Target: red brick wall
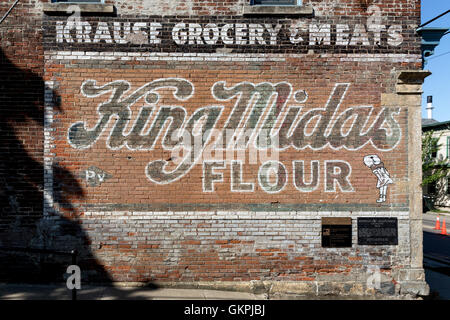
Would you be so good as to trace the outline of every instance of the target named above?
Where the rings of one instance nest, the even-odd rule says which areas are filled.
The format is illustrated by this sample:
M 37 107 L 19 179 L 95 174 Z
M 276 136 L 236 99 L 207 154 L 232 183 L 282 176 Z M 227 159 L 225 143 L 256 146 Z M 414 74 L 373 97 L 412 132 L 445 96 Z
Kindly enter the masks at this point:
M 0 141 L 0 199 L 1 203 L 0 220 L 0 245 L 6 246 L 12 243 L 23 244 L 31 241 L 35 230 L 34 225 L 42 216 L 43 167 L 42 163 L 43 151 L 43 95 L 44 91 L 43 70 L 43 55 L 41 23 L 37 17 L 29 14 L 31 5 L 28 1 L 21 1 L 0 25 L 0 39 L 1 43 L 0 60 L 0 110 L 1 114 L 0 129 L 1 134 Z M 20 271 L 24 269 L 29 272 L 26 258 L 9 255 L 1 255 L 2 263 L 2 272 L 5 268 L 8 276 L 13 277 L 13 270 Z M 0 1 L 0 18 L 4 16 L 14 2 L 8 1 Z
M 40 53 L 23 65 L 21 56 L 32 55 L 34 47 L 21 43 L 23 54 L 13 53 L 11 45 L 2 45 L 19 68 L 44 71 L 46 84 L 44 109 L 42 78 L 40 82 L 38 124 L 30 120 L 15 127 L 38 131 L 23 144 L 31 150 L 40 150 L 39 170 L 38 191 L 45 194 L 43 216 L 27 244 L 35 243 L 63 249 L 79 248 L 84 276 L 122 281 L 210 281 L 266 280 L 319 281 L 338 275 L 341 281 L 353 281 L 370 266 L 377 266 L 392 278 L 409 262 L 408 189 L 408 108 L 384 107 L 381 102 L 382 94 L 395 93 L 396 70 L 416 70 L 421 68 L 419 41 L 412 28 L 419 23 L 419 1 L 303 1 L 315 9 L 314 17 L 242 16 L 239 1 L 173 3 L 160 15 L 149 17 L 149 7 L 115 1 L 118 16 L 82 16 L 83 29 L 70 28 L 64 15 L 44 15 L 42 44 L 40 31 L 35 33 Z M 196 132 L 208 126 L 220 131 L 242 117 L 247 126 L 259 128 L 266 122 L 271 129 L 299 128 L 290 142 L 283 141 L 276 159 L 282 166 L 264 184 L 264 160 L 249 164 L 249 157 L 260 151 L 247 149 L 241 163 L 228 161 L 223 168 L 218 165 L 208 172 L 208 159 L 198 159 L 181 174 L 173 173 L 180 161 L 163 137 L 170 124 L 166 122 L 153 145 L 149 131 L 158 129 L 156 118 L 164 115 L 163 109 L 172 114 L 172 126 L 188 128 L 190 116 L 199 116 L 199 121 L 191 121 Z M 357 217 L 397 217 L 400 243 L 396 246 L 362 246 L 357 244 Z M 330 250 L 321 246 L 321 217 L 352 217 L 353 247 Z M 376 167 L 368 168 L 363 161 L 366 155 L 379 155 L 393 182 L 388 185 L 386 197 L 380 202 Z M 301 160 L 305 165 L 305 184 L 310 182 L 311 165 L 318 165 L 317 185 L 311 190 L 303 190 L 297 174 Z M 306 121 L 305 142 L 301 143 L 302 117 L 309 112 L 323 113 L 320 125 Z M 133 125 L 148 133 L 126 135 Z M 156 81 L 166 82 L 154 90 L 144 89 Z M 45 238 L 42 233 L 53 228 L 59 231 Z M 335 122 L 339 123 L 331 135 L 324 134 Z M 14 223 L 2 218 L 2 225 L 9 229 Z M 231 34 L 218 31 L 229 23 Z M 383 24 L 378 38 L 373 25 Z M 338 109 L 326 116 L 326 106 Z M 240 117 L 231 117 L 231 113 L 245 110 Z M 30 41 L 31 36 L 21 35 L 21 42 Z M 260 90 L 254 96 L 244 90 Z M 130 35 L 123 34 L 130 23 Z M 240 26 L 242 35 L 234 33 Z M 114 27 L 121 26 L 119 35 Z M 163 171 L 158 165 L 167 164 Z

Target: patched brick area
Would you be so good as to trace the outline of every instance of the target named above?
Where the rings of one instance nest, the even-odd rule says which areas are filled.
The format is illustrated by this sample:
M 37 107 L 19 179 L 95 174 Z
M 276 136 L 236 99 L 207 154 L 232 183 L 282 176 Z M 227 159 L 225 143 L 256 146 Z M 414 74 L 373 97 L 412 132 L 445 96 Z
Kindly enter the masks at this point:
M 36 59 L 24 69 L 38 69 L 40 90 L 36 95 L 39 107 L 38 123 L 22 130 L 37 130 L 23 145 L 30 150 L 38 150 L 37 196 L 40 207 L 27 237 L 7 238 L 8 230 L 23 231 L 17 216 L 28 207 L 9 208 L 2 217 L 0 244 L 35 246 L 64 250 L 79 249 L 83 279 L 180 284 L 244 282 L 261 281 L 294 283 L 322 295 L 342 289 L 347 294 L 367 294 L 373 289 L 367 282 L 377 269 L 389 294 L 401 293 L 401 282 L 422 282 L 410 275 L 422 269 L 412 224 L 418 213 L 414 200 L 417 190 L 410 177 L 418 171 L 410 156 L 418 152 L 412 125 L 420 115 L 420 103 L 409 103 L 417 94 L 405 100 L 398 91 L 399 72 L 421 70 L 420 38 L 414 32 L 420 20 L 420 6 L 417 0 L 389 1 L 302 1 L 314 9 L 312 16 L 242 16 L 244 1 L 175 1 L 168 3 L 154 0 L 139 4 L 132 1 L 105 1 L 116 6 L 117 15 L 81 13 L 80 18 L 52 12 L 29 18 L 37 24 L 35 46 L 43 49 L 35 55 L 32 43 L 22 44 L 18 38 L 14 43 Z M 398 245 L 358 245 L 358 217 L 398 218 Z M 351 247 L 326 249 L 322 244 L 322 219 L 326 217 L 351 218 Z M 45 269 L 40 262 L 32 264 L 48 274 L 64 265 L 64 258 L 58 258 L 58 265 Z M 22 61 L 17 51 L 9 56 L 17 67 Z M 2 51 L 12 50 L 2 39 Z M 2 278 L 9 278 L 7 268 L 2 268 Z M 41 4 L 34 4 L 32 12 L 39 12 Z M 0 24 L 2 35 L 11 33 Z M 19 96 L 4 101 L 22 101 Z
M 228 213 L 194 212 L 88 212 L 83 220 L 83 225 L 93 242 L 93 246 L 99 248 L 95 252 L 99 259 L 112 267 L 110 271 L 123 281 L 152 280 L 166 279 L 184 281 L 241 281 L 260 280 L 313 281 L 318 276 L 329 274 L 349 275 L 366 272 L 368 265 L 377 265 L 390 270 L 392 264 L 405 265 L 409 255 L 409 241 L 408 216 L 402 213 L 391 214 L 402 218 L 399 227 L 402 246 L 385 247 L 376 249 L 355 245 L 351 248 L 331 249 L 321 248 L 321 220 L 310 216 L 332 216 L 332 212 L 319 214 L 318 212 L 291 212 L 279 215 L 274 213 L 260 212 L 238 212 L 233 215 Z M 386 216 L 386 213 L 379 214 L 364 212 L 352 217 L 362 216 L 367 217 Z M 353 224 L 353 240 L 356 244 L 356 220 Z M 348 216 L 348 211 L 333 216 Z M 193 220 L 185 220 L 186 214 Z

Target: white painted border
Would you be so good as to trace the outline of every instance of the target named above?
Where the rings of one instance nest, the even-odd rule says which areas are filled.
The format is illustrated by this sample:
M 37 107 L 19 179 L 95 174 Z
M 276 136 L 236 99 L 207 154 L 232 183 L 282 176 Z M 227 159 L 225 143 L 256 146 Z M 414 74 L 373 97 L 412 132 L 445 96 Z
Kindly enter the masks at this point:
M 285 61 L 286 54 L 251 54 L 251 55 L 244 53 L 233 54 L 223 53 L 186 53 L 146 52 L 104 52 L 82 51 L 45 51 L 45 60 L 75 60 L 73 59 L 86 60 L 129 61 L 133 60 L 140 61 L 154 61 L 158 60 L 169 61 L 221 61 L 244 62 L 251 62 L 272 61 L 276 62 Z
M 53 97 L 54 81 L 45 81 L 44 98 L 44 153 L 43 194 L 43 217 L 50 216 L 54 209 L 53 186 L 53 154 L 51 153 L 52 143 L 53 139 L 51 134 L 52 130 L 53 116 L 53 107 L 54 95 Z
M 157 220 L 191 220 L 195 219 L 202 220 L 228 220 L 232 219 L 269 220 L 316 220 L 325 217 L 351 217 L 352 219 L 360 217 L 395 217 L 401 220 L 409 220 L 409 211 L 381 211 L 377 212 L 373 211 L 282 211 L 277 212 L 275 211 L 263 211 L 259 212 L 251 211 L 163 211 L 147 211 L 143 212 L 139 211 L 88 211 L 84 213 L 83 219 L 91 219 L 146 220 L 156 219 Z
M 283 54 L 261 53 L 183 53 L 175 52 L 171 53 L 167 52 L 118 52 L 72 51 L 63 51 L 51 50 L 44 53 L 46 60 L 72 60 L 76 59 L 83 60 L 100 60 L 113 61 L 117 60 L 128 61 L 134 60 L 139 61 L 155 61 L 159 60 L 164 61 L 211 61 L 254 62 L 266 62 L 264 61 L 284 62 L 288 58 L 293 58 L 304 59 L 310 62 L 311 54 Z M 422 59 L 420 54 L 362 54 L 349 54 L 321 53 L 319 56 L 328 60 L 336 60 L 340 62 L 365 62 L 369 63 L 376 62 L 384 62 L 399 63 L 403 62 L 410 63 L 421 63 Z

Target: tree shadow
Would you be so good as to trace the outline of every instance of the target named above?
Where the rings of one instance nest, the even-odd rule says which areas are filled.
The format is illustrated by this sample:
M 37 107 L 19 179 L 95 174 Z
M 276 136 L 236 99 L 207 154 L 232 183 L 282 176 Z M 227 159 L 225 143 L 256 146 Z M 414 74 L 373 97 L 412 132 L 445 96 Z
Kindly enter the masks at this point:
M 158 288 L 153 285 L 138 287 L 119 287 L 100 285 L 94 286 L 86 285 L 82 285 L 81 290 L 77 290 L 77 300 L 151 300 L 165 298 L 174 298 L 174 296 L 163 291 L 158 293 L 153 292 Z M 71 300 L 73 294 L 63 284 L 57 285 L 53 284 L 47 285 L 33 284 L 35 285 L 13 284 L 4 285 L 0 284 L 0 300 Z
M 0 281 L 44 283 L 63 281 L 67 266 L 71 264 L 71 255 L 29 252 L 13 248 L 36 248 L 70 253 L 75 248 L 80 254 L 80 268 L 84 268 L 87 279 L 93 278 L 98 281 L 112 281 L 103 267 L 98 264 L 89 247 L 89 240 L 76 218 L 65 218 L 58 211 L 51 217 L 44 217 L 43 209 L 46 204 L 44 194 L 44 172 L 45 168 L 43 160 L 44 94 L 46 90 L 43 78 L 33 72 L 16 67 L 0 48 L 0 221 Z M 55 202 L 69 211 L 73 211 L 69 198 L 83 199 L 84 191 L 71 172 L 55 165 L 53 169 L 54 184 L 59 188 L 53 188 Z M 56 111 L 60 111 L 59 99 L 55 99 L 53 106 Z M 54 91 L 53 96 L 58 98 Z

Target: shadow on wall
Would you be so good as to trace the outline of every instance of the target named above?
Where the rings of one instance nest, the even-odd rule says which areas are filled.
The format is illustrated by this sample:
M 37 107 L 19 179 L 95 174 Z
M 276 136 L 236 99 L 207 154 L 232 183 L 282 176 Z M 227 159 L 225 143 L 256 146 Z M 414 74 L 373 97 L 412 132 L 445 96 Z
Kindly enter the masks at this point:
M 71 264 L 71 256 L 13 251 L 11 247 L 32 248 L 63 251 L 78 249 L 83 279 L 105 282 L 111 280 L 105 269 L 98 264 L 89 247 L 89 240 L 76 218 L 68 219 L 57 215 L 53 219 L 43 218 L 43 130 L 45 81 L 38 75 L 30 71 L 17 68 L 7 57 L 0 48 L 0 253 L 0 282 L 31 282 L 44 283 L 65 281 L 67 266 Z M 58 192 L 54 195 L 55 201 L 69 211 L 74 212 L 68 199 L 75 197 L 83 198 L 83 189 L 70 172 L 54 165 L 54 183 L 59 185 Z M 54 109 L 60 110 L 59 104 L 55 104 Z

